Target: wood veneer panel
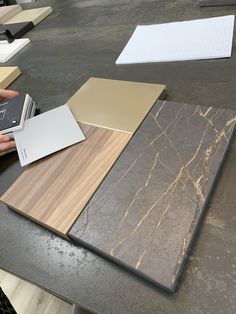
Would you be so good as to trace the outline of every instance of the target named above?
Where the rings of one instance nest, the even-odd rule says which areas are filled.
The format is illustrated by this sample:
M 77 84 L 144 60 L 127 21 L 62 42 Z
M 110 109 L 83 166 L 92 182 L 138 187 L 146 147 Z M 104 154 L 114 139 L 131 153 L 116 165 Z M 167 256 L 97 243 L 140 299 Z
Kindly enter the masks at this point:
M 22 7 L 18 4 L 14 5 L 0 7 L 0 24 L 2 24 L 13 17 L 17 14 L 22 10 Z
M 166 85 L 142 83 L 96 78 L 90 78 L 69 100 L 67 104 L 72 111 L 77 121 L 93 125 L 130 133 L 134 133 L 147 114 L 158 98 L 165 93 Z
M 25 22 L 32 22 L 35 26 L 53 12 L 51 7 L 41 7 L 43 8 L 38 8 L 23 10 L 19 13 L 14 16 L 10 19 L 9 19 L 3 24 L 9 24 Z
M 151 111 L 132 138 L 128 145 L 86 207 L 69 233 L 74 240 L 98 252 L 127 267 L 133 271 L 171 291 L 174 290 L 205 208 L 224 156 L 232 136 L 236 121 L 236 111 L 227 110 L 211 107 L 204 107 L 168 102 L 158 102 Z
M 20 69 L 18 67 L 12 66 L 14 67 L 0 67 L 0 89 L 4 89 L 10 85 L 21 73 Z
M 80 124 L 81 127 L 86 137 L 85 141 L 70 147 L 37 162 L 28 167 L 27 169 L 1 198 L 3 202 L 20 213 L 30 218 L 64 236 L 66 235 L 68 231 L 106 175 L 109 170 L 120 154 L 130 139 L 131 135 L 125 133 L 113 131 L 88 125 Z

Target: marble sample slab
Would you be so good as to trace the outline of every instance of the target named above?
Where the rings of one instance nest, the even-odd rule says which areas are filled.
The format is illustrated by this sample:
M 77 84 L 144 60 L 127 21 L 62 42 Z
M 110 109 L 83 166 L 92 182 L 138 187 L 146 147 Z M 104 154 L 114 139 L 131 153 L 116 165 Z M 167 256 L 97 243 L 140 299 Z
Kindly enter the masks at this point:
M 39 23 L 49 15 L 52 13 L 52 8 L 50 7 L 41 7 L 43 8 L 38 8 L 23 10 L 19 13 L 14 16 L 10 19 L 9 19 L 3 24 L 9 24 L 25 22 L 31 22 L 35 25 L 37 25 Z
M 68 234 L 73 240 L 98 252 L 125 266 L 131 270 L 170 291 L 174 291 L 182 269 L 211 192 L 213 186 L 232 136 L 236 121 L 236 111 L 227 110 L 211 107 L 203 107 L 171 102 L 162 102 L 158 101 L 145 119 L 108 175 L 85 208 Z
M 21 73 L 20 69 L 18 67 L 14 66 L 8 67 L 0 67 L 0 89 L 4 89 L 10 85 Z
M 22 7 L 18 4 L 14 5 L 0 7 L 0 24 L 2 24 L 13 17 L 21 11 L 22 11 Z
M 134 133 L 155 102 L 161 95 L 165 93 L 165 85 L 142 83 L 96 78 L 90 78 L 69 100 L 67 103 L 74 115 L 77 121 L 106 128 L 130 133 Z
M 22 39 L 17 39 L 12 42 L 13 43 L 9 43 L 6 41 L 0 41 L 0 62 L 6 62 L 11 58 L 17 53 L 21 50 L 28 44 L 30 43 L 30 40 L 27 38 L 20 38 Z
M 200 0 L 199 3 L 199 4 L 201 7 L 208 6 L 223 6 L 232 5 L 236 5 L 236 0 Z
M 61 151 L 32 164 L 15 182 L 5 194 L 0 198 L 3 202 L 20 213 L 56 232 L 65 237 L 69 230 L 112 166 L 130 139 L 131 135 L 126 133 L 113 131 L 89 125 L 79 124 L 86 138 L 86 140 Z
M 22 23 L 18 23 L 8 24 L 0 25 L 0 32 L 2 31 L 9 30 L 11 33 L 14 39 L 18 39 L 22 37 L 24 35 L 34 27 L 34 24 L 31 22 L 20 22 Z

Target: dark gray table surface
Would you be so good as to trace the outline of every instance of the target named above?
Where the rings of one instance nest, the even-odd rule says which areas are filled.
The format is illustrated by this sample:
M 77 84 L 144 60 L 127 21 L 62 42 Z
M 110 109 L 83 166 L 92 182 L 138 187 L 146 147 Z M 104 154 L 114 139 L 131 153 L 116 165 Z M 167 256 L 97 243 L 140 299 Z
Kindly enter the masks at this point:
M 124 269 L 80 246 L 76 246 L 8 209 L 1 203 L 0 208 L 0 267 L 41 286 L 92 311 L 102 313 L 236 313 L 236 216 L 235 212 L 236 196 L 235 190 L 236 184 L 236 142 L 234 138 L 199 232 L 179 284 L 176 294 L 171 295 Z M 151 24 L 231 14 L 236 12 L 235 7 L 220 7 L 200 8 L 198 1 L 188 0 L 82 0 L 63 0 L 53 1 L 39 0 L 29 7 L 52 5 L 54 13 L 28 34 L 32 42 L 5 65 L 18 65 L 24 73 L 11 87 L 22 92 L 26 92 L 33 96 L 41 110 L 45 111 L 65 103 L 90 76 L 168 84 L 168 100 L 236 109 L 236 72 L 235 39 L 232 57 L 227 59 L 116 66 L 115 61 L 131 35 L 137 24 Z M 2 194 L 22 171 L 15 153 L 0 159 L 0 193 Z

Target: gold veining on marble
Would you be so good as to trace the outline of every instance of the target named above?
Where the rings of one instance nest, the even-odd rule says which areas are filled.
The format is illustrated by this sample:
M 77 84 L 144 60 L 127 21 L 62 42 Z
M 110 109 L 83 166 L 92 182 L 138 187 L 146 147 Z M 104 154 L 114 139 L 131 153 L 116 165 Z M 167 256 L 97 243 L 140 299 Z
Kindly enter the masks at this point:
M 197 199 L 202 202 L 205 200 L 205 196 L 203 195 L 203 191 L 200 182 L 208 174 L 205 170 L 203 175 L 199 176 L 195 181 L 189 172 L 188 167 L 196 158 L 201 148 L 203 142 L 208 131 L 209 125 L 213 126 L 213 122 L 206 116 L 210 111 L 213 108 L 211 107 L 203 114 L 198 106 L 198 111 L 201 116 L 207 120 L 208 122 L 198 146 L 192 157 L 189 161 L 180 168 L 179 172 L 174 180 L 170 184 L 166 191 L 163 194 L 146 212 L 142 218 L 134 228 L 121 240 L 111 249 L 109 253 L 113 256 L 115 251 L 136 232 L 146 219 L 159 202 L 167 195 L 173 186 L 174 186 L 172 193 L 175 189 L 182 176 L 184 171 L 187 171 L 188 176 L 196 190 Z M 129 210 L 135 201 L 136 201 L 137 197 L 144 187 L 143 185 L 141 188 L 139 188 L 127 209 L 125 210 L 125 214 L 116 231 L 117 232 L 120 230 L 121 226 L 124 222 Z M 176 152 L 179 159 L 182 163 L 182 160 L 179 153 L 175 147 L 172 141 L 156 120 L 156 116 L 152 115 L 153 118 L 157 125 L 160 129 L 162 134 L 164 134 L 171 146 Z M 155 232 L 160 225 L 162 220 L 165 216 L 168 210 L 169 206 L 167 206 L 164 210 L 155 228 Z M 218 143 L 225 134 L 225 126 L 217 136 L 215 142 Z M 210 146 L 209 151 L 207 149 L 206 152 L 207 152 L 204 159 L 204 164 L 205 166 L 208 160 L 212 150 L 212 146 Z M 136 267 L 140 267 L 139 266 L 147 250 L 147 247 L 138 260 Z M 226 124 L 228 126 L 236 120 L 234 119 L 230 119 L 232 120 L 229 124 L 229 120 Z M 158 111 L 158 115 L 164 105 L 164 103 Z M 159 151 L 156 157 L 159 157 Z M 206 169 L 207 167 L 203 167 Z
M 236 116 L 232 116 L 233 112 L 226 109 L 221 109 L 166 102 L 162 102 L 154 107 L 148 115 L 147 119 L 133 137 L 124 154 L 114 167 L 114 170 L 105 185 L 101 187 L 101 192 L 89 203 L 80 225 L 78 223 L 76 234 L 83 242 L 87 242 L 105 254 L 111 256 L 146 276 L 172 289 L 175 285 L 187 253 L 207 200 L 218 169 L 221 163 L 236 122 Z M 101 231 L 100 223 L 105 223 Z
M 159 155 L 159 151 L 156 155 L 154 162 L 148 175 L 148 177 L 146 181 L 136 192 L 134 197 L 128 206 L 125 210 L 125 213 L 119 225 L 117 231 L 116 229 L 117 234 L 121 226 L 124 222 L 128 214 L 130 209 L 138 197 L 140 193 L 141 193 L 143 189 L 147 187 L 152 176 L 153 170 L 156 168 Z

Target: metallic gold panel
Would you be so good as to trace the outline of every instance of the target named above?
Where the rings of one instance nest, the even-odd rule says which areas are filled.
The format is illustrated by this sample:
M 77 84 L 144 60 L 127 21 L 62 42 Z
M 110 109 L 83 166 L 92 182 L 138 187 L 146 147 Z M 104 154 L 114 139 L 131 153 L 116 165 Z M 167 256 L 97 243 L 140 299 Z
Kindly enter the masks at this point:
M 165 85 L 142 83 L 96 78 L 90 78 L 69 100 L 67 103 L 72 111 L 77 121 L 106 128 L 130 133 L 134 133 L 151 108 L 164 91 L 166 87 Z

